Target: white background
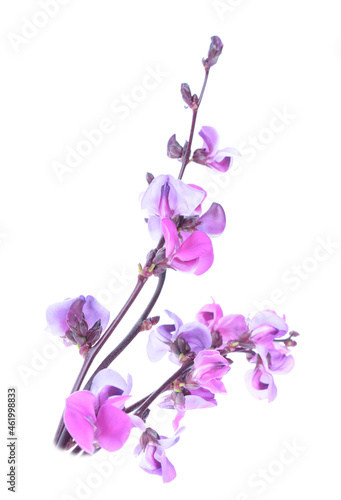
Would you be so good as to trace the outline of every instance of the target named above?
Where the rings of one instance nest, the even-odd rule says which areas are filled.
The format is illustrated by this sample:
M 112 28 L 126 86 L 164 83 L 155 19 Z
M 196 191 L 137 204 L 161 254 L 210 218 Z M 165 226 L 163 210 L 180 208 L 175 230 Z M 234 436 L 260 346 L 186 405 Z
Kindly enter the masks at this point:
M 339 369 L 340 335 L 339 319 L 341 247 L 340 216 L 340 114 L 341 41 L 339 1 L 304 0 L 143 1 L 66 0 L 54 14 L 41 16 L 43 1 L 19 0 L 1 3 L 1 189 L 0 230 L 2 359 L 1 428 L 6 432 L 5 405 L 8 385 L 18 387 L 18 498 L 46 499 L 144 497 L 168 499 L 189 494 L 199 500 L 209 497 L 219 500 L 335 498 L 339 491 Z M 178 90 L 182 82 L 189 83 L 194 93 L 200 91 L 203 75 L 201 57 L 206 57 L 211 35 L 219 35 L 225 44 L 221 60 L 212 70 L 197 126 L 210 125 L 218 129 L 222 145 L 240 148 L 245 154 L 228 174 L 218 177 L 201 165 L 190 164 L 183 180 L 201 184 L 227 211 L 227 229 L 215 242 L 215 263 L 211 270 L 201 277 L 169 272 L 162 297 L 153 312 L 171 309 L 188 322 L 212 296 L 227 313 L 249 313 L 272 304 L 301 335 L 294 351 L 296 366 L 289 375 L 277 378 L 278 398 L 271 404 L 253 399 L 243 384 L 247 363 L 240 357 L 225 380 L 228 392 L 214 409 L 188 413 L 183 421 L 187 429 L 169 455 L 179 474 L 173 483 L 163 485 L 161 479 L 144 473 L 130 452 L 123 452 L 104 480 L 92 465 L 108 459 L 104 452 L 93 458 L 78 460 L 54 449 L 52 439 L 67 395 L 82 363 L 75 349 L 59 349 L 45 330 L 45 307 L 66 297 L 91 294 L 104 301 L 114 317 L 133 287 L 136 268 L 152 245 L 139 207 L 138 194 L 146 188 L 145 172 L 178 174 L 179 164 L 165 155 L 167 139 L 175 132 L 181 143 L 189 136 L 190 112 L 185 109 Z M 150 366 L 145 353 L 146 335 L 131 345 L 114 366 L 122 375 L 133 374 L 136 400 L 160 384 L 175 369 L 168 361 Z M 68 148 L 77 148 L 86 131 L 97 128 L 103 119 L 111 120 L 114 130 L 70 171 L 57 177 L 54 162 L 64 163 Z M 103 352 L 108 352 L 125 333 L 142 309 L 154 284 L 150 285 Z M 5 432 L 1 444 L 2 489 L 6 490 L 7 455 Z M 160 412 L 154 418 L 158 430 L 171 435 L 171 425 Z M 149 70 L 162 72 L 154 89 L 143 89 Z M 29 33 L 28 20 L 45 25 Z M 125 94 L 132 106 L 118 112 Z M 202 147 L 198 135 L 193 147 Z

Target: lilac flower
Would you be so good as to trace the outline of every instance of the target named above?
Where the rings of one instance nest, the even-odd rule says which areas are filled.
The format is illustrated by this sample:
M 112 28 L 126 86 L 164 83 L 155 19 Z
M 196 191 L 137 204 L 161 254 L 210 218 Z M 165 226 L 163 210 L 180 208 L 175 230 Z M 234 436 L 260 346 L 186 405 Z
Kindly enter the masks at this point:
M 124 445 L 128 438 L 133 424 L 129 416 L 123 410 L 126 400 L 130 398 L 129 392 L 131 391 L 132 383 L 130 375 L 127 382 L 116 372 L 110 369 L 106 369 L 101 371 L 95 376 L 90 391 L 85 390 L 76 392 L 70 395 L 66 400 L 66 407 L 64 413 L 64 422 L 67 429 L 75 441 L 85 452 L 92 454 L 100 447 L 108 451 L 116 451 Z
M 218 406 L 215 398 L 215 394 L 208 390 L 201 387 L 188 389 L 186 382 L 182 383 L 177 383 L 173 383 L 174 389 L 167 395 L 163 399 L 158 405 L 163 408 L 170 409 L 177 409 L 177 414 L 173 421 L 173 427 L 175 431 L 179 428 L 179 423 L 184 416 L 186 411 L 189 410 L 207 408 Z
M 269 341 L 268 344 L 261 344 L 257 345 L 257 349 L 258 353 L 253 356 L 249 361 L 256 364 L 254 370 L 246 373 L 246 383 L 249 390 L 257 399 L 266 399 L 270 402 L 276 398 L 277 390 L 273 377 L 274 374 L 286 374 L 294 367 L 294 359 L 292 355 L 288 355 L 289 349 L 283 345 Z
M 146 211 L 148 218 L 148 228 L 153 238 L 158 239 L 161 235 L 161 219 L 166 218 L 172 218 L 180 215 L 185 216 L 190 216 L 195 213 L 195 209 L 199 206 L 205 197 L 205 193 L 203 190 L 189 186 L 182 181 L 169 175 L 158 175 L 151 183 L 141 198 L 141 208 Z
M 269 310 L 265 310 L 255 314 L 252 319 L 248 319 L 248 323 L 252 341 L 256 344 L 266 344 L 276 338 L 282 337 L 284 335 L 288 332 L 288 326 L 285 321 L 285 317 L 281 318 L 275 311 Z
M 276 397 L 277 393 L 277 390 L 272 374 L 266 371 L 266 369 L 260 361 L 255 367 L 254 371 L 248 371 L 245 376 L 245 381 L 248 388 L 251 394 L 258 399 L 268 399 L 269 402 L 273 401 Z
M 102 332 L 108 324 L 110 315 L 109 311 L 97 301 L 94 297 L 90 296 L 85 297 L 82 295 L 73 299 L 67 299 L 62 302 L 56 303 L 49 306 L 46 312 L 47 328 L 52 334 L 62 337 L 66 346 L 77 344 L 80 346 L 89 347 L 95 343 L 99 338 Z
M 179 429 L 171 439 L 164 436 L 160 436 L 156 431 L 150 428 L 146 428 L 140 438 L 140 442 L 135 449 L 135 455 L 139 455 L 143 453 L 140 464 L 140 467 L 145 471 L 149 473 L 161 476 L 164 483 L 172 481 L 176 476 L 176 472 L 174 467 L 166 456 L 165 450 L 176 444 L 180 438 L 180 433 L 185 429 L 183 428 Z
M 221 172 L 226 172 L 231 167 L 233 156 L 240 156 L 240 154 L 235 148 L 225 148 L 218 151 L 219 137 L 217 132 L 213 127 L 203 126 L 199 133 L 204 142 L 202 148 L 194 151 L 193 156 L 193 161 L 217 170 Z
M 215 330 L 219 321 L 223 316 L 223 312 L 220 306 L 213 301 L 213 304 L 208 304 L 202 307 L 196 316 L 197 320 L 202 323 L 210 329 L 211 333 Z
M 179 365 L 179 359 L 190 352 L 196 354 L 202 350 L 211 347 L 212 341 L 211 335 L 207 327 L 198 322 L 183 324 L 180 318 L 170 311 L 165 311 L 175 324 L 163 325 L 150 332 L 147 348 L 147 353 L 150 361 L 155 362 L 160 360 L 167 352 L 171 352 L 170 359 Z
M 221 382 L 221 378 L 230 370 L 230 366 L 227 360 L 216 350 L 202 350 L 197 355 L 194 361 L 193 370 L 187 378 L 185 386 L 189 388 L 194 387 L 201 387 L 210 391 L 213 393 L 227 393 L 223 383 Z

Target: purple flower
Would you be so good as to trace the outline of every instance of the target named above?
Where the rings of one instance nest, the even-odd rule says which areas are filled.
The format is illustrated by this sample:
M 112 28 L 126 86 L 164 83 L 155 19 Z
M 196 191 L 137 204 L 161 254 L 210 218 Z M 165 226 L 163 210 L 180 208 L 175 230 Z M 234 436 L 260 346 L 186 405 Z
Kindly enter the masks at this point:
M 180 422 L 185 415 L 186 410 L 209 408 L 217 405 L 214 394 L 210 391 L 201 387 L 188 389 L 186 382 L 182 383 L 174 382 L 174 389 L 167 395 L 163 399 L 158 405 L 158 406 L 169 409 L 177 409 L 177 414 L 173 421 L 173 426 L 174 430 L 178 430 Z
M 203 126 L 199 133 L 204 142 L 202 148 L 194 151 L 193 156 L 193 161 L 197 163 L 202 164 L 222 172 L 226 172 L 232 164 L 232 156 L 240 156 L 240 154 L 235 148 L 225 148 L 218 151 L 219 137 L 217 132 L 213 127 Z
M 70 434 L 75 441 L 85 452 L 92 454 L 100 447 L 108 451 L 116 451 L 122 447 L 128 439 L 132 426 L 132 422 L 130 418 L 123 410 L 126 400 L 130 398 L 130 393 L 132 385 L 131 377 L 128 375 L 128 383 L 116 372 L 110 369 L 106 369 L 101 371 L 95 376 L 90 391 L 85 390 L 76 392 L 70 395 L 66 400 L 66 407 L 64 413 L 64 419 L 65 425 Z
M 230 370 L 230 366 L 227 360 L 216 350 L 202 350 L 197 355 L 194 361 L 193 371 L 189 375 L 186 380 L 186 387 L 190 388 L 193 387 L 201 387 L 210 391 L 213 393 L 227 393 L 223 383 L 221 382 L 221 378 Z
M 251 337 L 252 341 L 256 344 L 266 344 L 271 341 L 275 338 L 281 337 L 288 332 L 288 326 L 285 321 L 285 317 L 282 318 L 275 313 L 277 312 L 270 310 L 265 310 L 255 314 L 252 318 L 248 320 L 249 329 L 251 333 Z
M 212 341 L 211 335 L 207 327 L 198 322 L 183 324 L 180 318 L 170 311 L 165 311 L 175 324 L 162 325 L 150 333 L 147 348 L 147 353 L 150 361 L 155 362 L 160 360 L 167 352 L 171 352 L 170 359 L 179 365 L 179 359 L 190 352 L 196 354 L 202 350 L 211 347 Z
M 216 329 L 221 334 L 223 342 L 227 342 L 235 340 L 239 340 L 243 334 L 247 334 L 248 330 L 248 326 L 245 317 L 242 315 L 236 314 L 227 315 L 222 317 L 218 323 Z
M 258 399 L 268 399 L 269 402 L 273 401 L 276 397 L 277 393 L 277 389 L 275 384 L 271 373 L 267 372 L 262 362 L 258 363 L 253 371 L 248 371 L 245 376 L 246 384 L 251 394 Z
M 156 431 L 150 428 L 146 428 L 141 437 L 140 442 L 135 449 L 135 455 L 139 455 L 143 453 L 140 464 L 140 467 L 145 471 L 149 473 L 161 476 L 164 483 L 172 481 L 176 476 L 176 472 L 174 467 L 166 456 L 165 450 L 176 444 L 180 438 L 180 433 L 185 429 L 183 428 L 179 429 L 171 439 L 164 436 L 160 436 Z
M 53 334 L 62 337 L 66 346 L 76 344 L 89 347 L 95 343 L 99 338 L 102 332 L 108 324 L 110 315 L 109 311 L 97 301 L 94 297 L 90 296 L 85 297 L 82 295 L 73 299 L 67 299 L 62 302 L 56 303 L 49 306 L 46 311 L 47 329 Z
M 172 218 L 180 215 L 185 216 L 189 216 L 195 213 L 196 208 L 201 204 L 205 196 L 205 192 L 203 190 L 189 186 L 182 181 L 169 175 L 158 175 L 151 183 L 141 198 L 141 208 L 146 211 L 148 218 L 148 227 L 152 237 L 158 239 L 161 235 L 160 222 L 162 218 Z
M 273 374 L 286 374 L 294 367 L 294 359 L 292 355 L 288 355 L 289 349 L 283 345 L 281 345 L 277 342 L 268 342 L 268 344 L 261 344 L 257 345 L 257 349 L 258 353 L 250 359 L 250 363 L 257 363 L 253 371 L 249 371 L 246 375 L 246 383 L 249 390 L 257 399 L 268 399 L 269 402 L 273 401 L 276 397 L 277 393 L 277 389 L 273 378 Z

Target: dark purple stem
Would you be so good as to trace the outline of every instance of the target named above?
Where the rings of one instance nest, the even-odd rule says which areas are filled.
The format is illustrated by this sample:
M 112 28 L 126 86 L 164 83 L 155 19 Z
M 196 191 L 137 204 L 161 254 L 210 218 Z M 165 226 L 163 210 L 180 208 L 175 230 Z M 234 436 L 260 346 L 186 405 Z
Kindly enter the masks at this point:
M 209 69 L 205 69 L 205 77 L 201 92 L 199 97 L 198 102 L 196 107 L 192 109 L 193 114 L 192 115 L 192 120 L 189 139 L 186 147 L 184 156 L 182 162 L 180 173 L 178 178 L 182 180 L 186 167 L 189 162 L 189 158 L 191 153 L 191 148 L 193 140 L 194 133 L 197 115 L 199 107 L 201 103 L 206 86 L 209 74 Z
M 163 383 L 158 389 L 142 400 L 138 403 L 142 402 L 142 404 L 135 413 L 137 416 L 141 416 L 154 400 L 163 392 L 168 389 L 171 384 L 182 375 L 183 375 L 185 371 L 193 365 L 194 361 L 189 359 L 188 361 L 184 362 L 180 369 L 176 372 Z M 126 413 L 130 413 L 132 411 L 136 408 L 137 403 L 125 409 Z
M 158 276 L 158 284 L 156 289 L 153 295 L 146 308 L 134 326 L 131 330 L 126 336 L 118 345 L 102 362 L 97 368 L 88 381 L 85 386 L 83 390 L 89 390 L 91 386 L 92 381 L 95 376 L 99 371 L 108 367 L 116 358 L 132 341 L 137 335 L 140 331 L 141 324 L 149 315 L 157 300 L 160 294 L 164 284 L 166 275 L 166 271 Z

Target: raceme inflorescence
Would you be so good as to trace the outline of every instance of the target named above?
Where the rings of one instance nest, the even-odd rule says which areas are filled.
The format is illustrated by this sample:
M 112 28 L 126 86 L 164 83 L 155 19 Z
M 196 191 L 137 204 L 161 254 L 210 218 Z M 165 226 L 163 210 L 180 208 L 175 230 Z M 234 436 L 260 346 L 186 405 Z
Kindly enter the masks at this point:
M 213 238 L 222 234 L 226 224 L 224 208 L 215 202 L 205 208 L 206 191 L 201 187 L 182 180 L 186 167 L 192 162 L 220 172 L 228 172 L 238 151 L 229 147 L 219 149 L 219 135 L 212 126 L 203 126 L 198 133 L 203 142 L 201 148 L 192 151 L 196 120 L 211 69 L 217 63 L 223 48 L 220 37 L 212 36 L 207 58 L 202 59 L 204 71 L 204 82 L 199 96 L 192 93 L 187 83 L 181 84 L 181 94 L 186 106 L 193 113 L 188 141 L 181 145 L 174 134 L 167 143 L 167 157 L 178 160 L 181 169 L 177 178 L 167 173 L 156 177 L 147 172 L 146 178 L 148 185 L 140 200 L 150 235 L 157 245 L 148 254 L 144 265 L 139 264 L 136 285 L 127 301 L 114 320 L 110 322 L 110 312 L 93 297 L 81 295 L 49 306 L 46 314 L 48 330 L 61 338 L 65 346 L 77 346 L 84 362 L 70 394 L 66 399 L 64 411 L 54 441 L 58 447 L 76 454 L 91 455 L 103 449 L 113 453 L 125 445 L 133 428 L 140 432 L 140 439 L 135 451 L 142 469 L 149 473 L 162 476 L 164 483 L 173 480 L 176 475 L 175 468 L 166 456 L 167 449 L 177 443 L 184 428 L 179 426 L 187 411 L 217 406 L 217 395 L 226 393 L 225 383 L 233 362 L 231 358 L 238 353 L 245 355 L 249 368 L 246 374 L 246 385 L 255 398 L 273 401 L 278 393 L 273 377 L 289 372 L 295 363 L 289 349 L 296 345 L 297 332 L 289 330 L 286 320 L 271 310 L 260 311 L 248 318 L 240 314 L 224 314 L 222 308 L 214 301 L 205 305 L 198 305 L 196 316 L 186 324 L 173 312 L 166 310 L 169 321 L 159 326 L 160 316 L 149 316 L 163 288 L 168 269 L 200 276 L 210 269 L 214 261 Z M 126 379 L 109 367 L 124 349 L 143 331 L 150 331 L 146 347 L 148 359 L 154 363 L 166 355 L 176 366 L 175 372 L 152 392 L 132 403 L 134 397 L 132 376 L 128 375 Z M 124 339 L 105 357 L 84 383 L 90 369 L 102 346 L 107 342 L 150 278 L 157 281 L 155 290 L 145 309 Z M 155 404 L 170 411 L 173 429 L 172 437 L 160 436 L 155 428 L 147 426 L 151 407 Z

